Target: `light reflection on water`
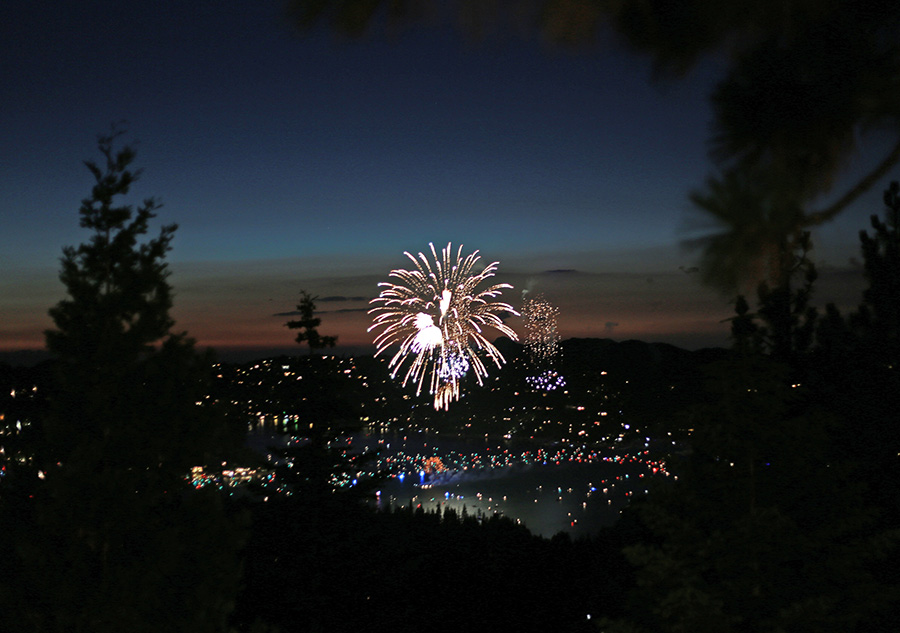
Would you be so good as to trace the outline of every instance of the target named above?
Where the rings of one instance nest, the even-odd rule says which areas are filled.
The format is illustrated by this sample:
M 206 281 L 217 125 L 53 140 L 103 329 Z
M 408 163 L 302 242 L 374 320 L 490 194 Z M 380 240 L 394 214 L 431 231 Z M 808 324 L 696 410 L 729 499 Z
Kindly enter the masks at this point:
M 451 508 L 461 517 L 464 508 L 469 516 L 487 518 L 496 513 L 522 523 L 533 533 L 548 538 L 563 530 L 574 537 L 591 534 L 615 522 L 630 496 L 642 493 L 647 487 L 649 476 L 647 467 L 639 463 L 624 464 L 599 460 L 588 462 L 534 463 L 492 468 L 477 468 L 424 475 L 411 468 L 404 477 L 390 476 L 378 486 L 380 494 L 371 498 L 371 504 L 383 509 L 421 505 L 426 512 Z M 399 455 L 436 456 L 497 453 L 505 448 L 516 454 L 539 447 L 531 442 L 470 440 L 424 433 L 371 434 L 361 433 L 346 437 L 357 451 L 378 449 L 382 458 Z M 284 445 L 294 428 L 259 426 L 248 433 L 248 444 L 262 450 L 265 446 Z
M 625 474 L 626 466 L 606 462 L 515 466 L 483 471 L 473 475 L 440 476 L 420 486 L 418 476 L 408 476 L 402 482 L 395 477 L 382 485 L 377 505 L 382 508 L 421 504 L 426 512 L 434 511 L 439 504 L 442 511 L 450 507 L 461 516 L 464 506 L 469 516 L 488 517 L 495 513 L 520 521 L 534 534 L 549 537 L 561 531 L 577 536 L 591 534 L 615 521 L 628 498 L 625 494 L 630 488 L 631 475 L 628 480 L 615 480 Z
M 533 463 L 494 468 L 481 468 L 422 475 L 418 472 L 408 472 L 404 478 L 393 477 L 382 483 L 375 505 L 383 508 L 421 504 L 426 512 L 451 508 L 461 516 L 464 506 L 468 515 L 486 518 L 496 513 L 521 522 L 533 533 L 545 537 L 564 531 L 575 537 L 594 533 L 615 522 L 631 494 L 642 493 L 648 483 L 649 473 L 645 465 L 637 463 L 620 464 L 599 460 L 589 462 Z M 354 445 L 360 448 L 378 446 L 385 456 L 399 453 L 444 457 L 452 453 L 496 455 L 507 449 L 515 455 L 529 450 L 533 456 L 538 448 L 553 453 L 558 447 L 541 446 L 532 442 L 471 440 L 421 433 L 383 435 L 362 435 L 354 438 Z

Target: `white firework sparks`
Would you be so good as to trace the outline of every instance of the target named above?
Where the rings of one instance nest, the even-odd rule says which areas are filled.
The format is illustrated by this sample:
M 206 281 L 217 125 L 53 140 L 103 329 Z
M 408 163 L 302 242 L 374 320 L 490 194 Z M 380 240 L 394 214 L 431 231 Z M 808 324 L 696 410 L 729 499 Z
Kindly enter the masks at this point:
M 433 318 L 429 315 L 422 313 L 418 313 L 415 318 L 415 323 L 418 331 L 413 340 L 412 349 L 416 354 L 429 350 L 442 344 L 443 340 L 441 329 L 434 325 Z
M 376 356 L 395 344 L 400 347 L 389 362 L 393 377 L 397 375 L 405 361 L 410 360 L 403 376 L 403 384 L 413 381 L 419 394 L 429 374 L 429 390 L 435 397 L 435 409 L 448 408 L 450 402 L 459 398 L 459 382 L 471 367 L 480 385 L 488 373 L 482 356 L 501 366 L 505 361 L 498 349 L 486 338 L 484 328 L 490 328 L 517 341 L 517 334 L 503 322 L 503 316 L 519 314 L 508 304 L 494 300 L 505 289 L 513 288 L 508 284 L 495 284 L 479 291 L 479 287 L 495 274 L 498 262 L 493 262 L 477 273 L 474 269 L 480 258 L 477 250 L 463 258 L 461 245 L 454 259 L 449 242 L 439 258 L 433 244 L 429 244 L 433 261 L 420 252 L 417 257 L 407 252 L 403 253 L 414 263 L 414 269 L 394 269 L 388 275 L 398 281 L 380 283 L 380 296 L 372 300 L 373 325 L 368 330 L 384 328 L 375 338 Z
M 559 337 L 557 327 L 559 309 L 544 299 L 541 294 L 536 297 L 525 301 L 522 310 L 522 315 L 525 322 L 526 335 L 525 346 L 528 352 L 532 367 L 536 374 L 528 377 L 527 381 L 535 390 L 552 390 L 565 385 L 565 379 L 554 370 L 559 351 Z

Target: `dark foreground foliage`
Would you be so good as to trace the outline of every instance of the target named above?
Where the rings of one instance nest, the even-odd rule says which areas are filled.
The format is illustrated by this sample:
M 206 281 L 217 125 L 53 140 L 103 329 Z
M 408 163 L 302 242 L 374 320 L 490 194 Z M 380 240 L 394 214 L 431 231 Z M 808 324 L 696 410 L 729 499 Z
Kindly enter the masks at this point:
M 617 534 L 572 542 L 564 533 L 550 540 L 534 536 L 511 520 L 495 516 L 484 520 L 420 507 L 381 512 L 335 499 L 313 505 L 289 498 L 253 505 L 252 534 L 246 549 L 244 584 L 235 615 L 240 629 L 250 631 L 265 624 L 277 631 L 410 631 L 417 630 L 588 631 L 599 614 L 616 615 L 630 574 L 621 555 Z
M 792 242 L 800 248 L 783 251 L 784 270 L 777 285 L 760 284 L 756 312 L 739 296 L 732 325 L 734 349 L 730 360 L 709 365 L 708 402 L 692 411 L 691 451 L 669 465 L 679 480 L 665 482 L 632 510 L 648 537 L 624 550 L 636 570 L 637 585 L 629 594 L 628 616 L 604 623 L 604 630 L 633 633 L 637 631 L 748 632 L 788 631 L 835 632 L 894 630 L 900 601 L 900 516 L 899 508 L 900 424 L 896 413 L 900 403 L 900 308 L 897 281 L 900 277 L 900 187 L 895 182 L 885 194 L 887 221 L 871 218 L 875 235 L 860 234 L 868 286 L 859 309 L 845 317 L 833 306 L 827 306 L 824 317 L 810 303 L 817 271 L 807 255 L 811 243 L 805 233 Z

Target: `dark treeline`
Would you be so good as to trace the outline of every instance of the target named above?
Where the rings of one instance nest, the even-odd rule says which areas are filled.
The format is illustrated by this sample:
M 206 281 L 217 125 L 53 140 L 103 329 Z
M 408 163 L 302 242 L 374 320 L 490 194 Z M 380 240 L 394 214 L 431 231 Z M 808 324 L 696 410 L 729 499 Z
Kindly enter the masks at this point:
M 774 284 L 762 283 L 757 290 L 755 312 L 743 296 L 737 298 L 732 326 L 734 346 L 730 358 L 707 365 L 707 402 L 682 411 L 682 425 L 691 428 L 689 455 L 672 456 L 669 466 L 679 479 L 661 483 L 630 509 L 631 518 L 648 531 L 642 539 L 623 550 L 637 572 L 627 617 L 606 623 L 609 631 L 863 631 L 893 629 L 900 596 L 898 542 L 900 535 L 900 426 L 896 412 L 900 403 L 900 238 L 900 187 L 894 182 L 884 196 L 887 220 L 872 216 L 873 233 L 860 232 L 867 284 L 860 307 L 844 316 L 831 304 L 822 312 L 812 305 L 817 271 L 808 256 L 811 244 L 807 233 L 794 236 L 779 258 L 784 268 Z
M 534 536 L 509 518 L 461 516 L 449 509 L 441 515 L 439 504 L 430 508 L 409 504 L 403 509 L 381 512 L 335 500 L 313 504 L 284 498 L 252 507 L 253 529 L 245 551 L 244 583 L 234 618 L 243 631 L 264 623 L 284 631 L 409 631 L 427 627 L 442 630 L 590 630 L 599 613 L 620 615 L 624 587 L 630 583 L 630 573 L 612 532 L 593 540 L 571 541 L 564 533 L 550 540 Z

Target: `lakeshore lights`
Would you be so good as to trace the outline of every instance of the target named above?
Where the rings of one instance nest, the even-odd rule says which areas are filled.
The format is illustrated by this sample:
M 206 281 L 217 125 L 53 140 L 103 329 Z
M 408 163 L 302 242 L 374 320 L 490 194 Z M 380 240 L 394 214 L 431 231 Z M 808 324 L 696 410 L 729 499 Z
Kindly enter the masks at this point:
M 413 262 L 413 268 L 392 270 L 388 276 L 397 281 L 379 283 L 380 295 L 370 301 L 373 322 L 368 331 L 382 329 L 375 337 L 376 357 L 395 345 L 397 350 L 389 362 L 392 378 L 403 372 L 402 384 L 414 383 L 418 395 L 427 381 L 429 393 L 433 395 L 435 410 L 448 409 L 450 402 L 460 399 L 460 380 L 472 369 L 480 386 L 487 375 L 484 356 L 500 368 L 505 361 L 501 353 L 486 337 L 485 328 L 490 328 L 517 341 L 516 332 L 502 321 L 506 315 L 519 315 L 509 304 L 497 301 L 503 290 L 513 288 L 508 283 L 480 287 L 495 274 L 499 262 L 492 262 L 478 272 L 479 250 L 463 257 L 463 245 L 454 254 L 450 243 L 438 254 L 433 243 L 429 243 L 431 258 L 420 251 L 416 257 L 408 252 L 403 253 Z

